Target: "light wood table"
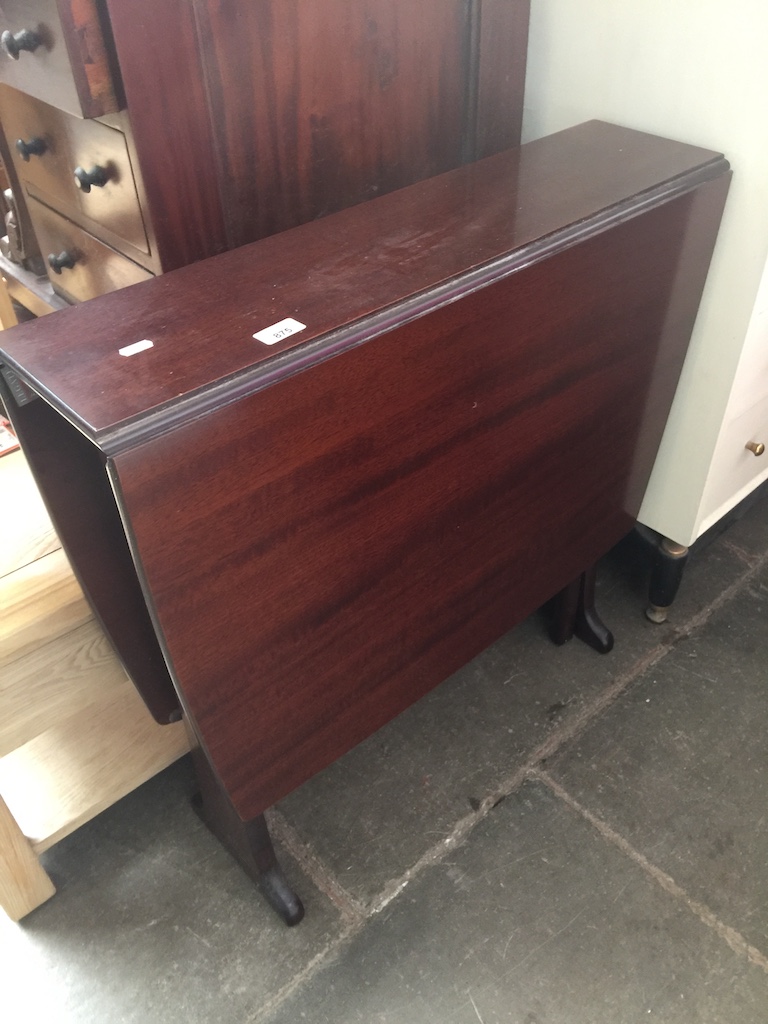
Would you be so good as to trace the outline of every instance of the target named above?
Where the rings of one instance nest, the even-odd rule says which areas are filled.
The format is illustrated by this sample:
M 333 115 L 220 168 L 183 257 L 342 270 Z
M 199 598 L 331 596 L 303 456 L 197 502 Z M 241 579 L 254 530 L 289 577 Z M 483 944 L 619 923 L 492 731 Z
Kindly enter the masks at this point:
M 152 719 L 92 615 L 66 559 L 21 452 L 0 457 L 0 661 L 0 906 L 16 921 L 54 895 L 55 888 L 40 863 L 38 855 L 181 756 L 189 748 L 182 723 L 160 727 Z

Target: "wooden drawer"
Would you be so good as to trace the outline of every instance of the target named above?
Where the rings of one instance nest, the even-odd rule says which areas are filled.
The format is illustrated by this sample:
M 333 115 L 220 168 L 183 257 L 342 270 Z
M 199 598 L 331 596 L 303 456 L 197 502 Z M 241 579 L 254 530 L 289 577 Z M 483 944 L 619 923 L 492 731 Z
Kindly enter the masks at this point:
M 49 254 L 56 256 L 67 252 L 72 258 L 74 266 L 62 269 L 58 275 L 49 267 L 49 276 L 57 291 L 73 301 L 83 301 L 153 277 L 150 272 L 114 250 L 35 199 L 29 198 L 30 212 L 41 249 L 47 261 Z
M 4 0 L 0 6 L 0 41 L 3 51 L 0 55 L 0 80 L 71 113 L 86 117 L 94 117 L 119 110 L 119 104 L 97 10 L 99 0 Z M 19 48 L 27 45 L 33 49 Z
M 15 90 L 0 87 L 0 118 L 19 178 L 29 193 L 70 216 L 86 218 L 93 223 L 85 225 L 99 235 L 102 229 L 145 253 L 150 251 L 131 166 L 126 139 L 122 132 L 98 121 L 77 118 Z M 103 171 L 104 184 L 79 187 L 74 172 L 91 172 L 95 169 Z M 19 150 L 26 148 L 26 160 Z

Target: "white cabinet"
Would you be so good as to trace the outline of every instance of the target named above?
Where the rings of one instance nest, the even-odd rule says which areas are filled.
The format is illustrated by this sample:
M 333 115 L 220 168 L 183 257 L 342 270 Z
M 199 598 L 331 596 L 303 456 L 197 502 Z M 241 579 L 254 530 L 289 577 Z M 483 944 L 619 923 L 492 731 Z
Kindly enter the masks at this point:
M 744 447 L 749 440 L 768 445 L 768 66 L 764 53 L 768 32 L 768 5 L 758 0 L 675 0 L 646 0 L 641 4 L 620 4 L 612 0 L 533 0 L 523 136 L 525 141 L 595 117 L 723 151 L 734 169 L 732 186 L 696 328 L 658 458 L 639 517 L 643 524 L 686 547 L 768 476 L 768 452 L 757 457 Z
M 702 513 L 699 533 L 716 523 L 731 507 L 768 478 L 768 262 L 764 272 L 719 436 L 715 448 L 710 471 L 702 499 Z

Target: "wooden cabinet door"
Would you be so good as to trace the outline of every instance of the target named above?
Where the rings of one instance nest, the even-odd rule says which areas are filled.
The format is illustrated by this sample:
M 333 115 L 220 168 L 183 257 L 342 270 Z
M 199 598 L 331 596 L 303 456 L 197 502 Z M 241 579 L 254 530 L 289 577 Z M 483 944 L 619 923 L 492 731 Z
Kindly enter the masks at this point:
M 245 5 L 235 0 L 205 0 L 200 4 L 213 44 L 204 54 L 228 211 L 230 243 L 237 245 L 357 203 L 449 169 L 475 157 L 482 104 L 501 88 L 510 99 L 507 122 L 497 124 L 494 151 L 518 143 L 518 115 L 507 77 L 519 39 L 520 3 L 497 4 L 462 0 L 368 0 L 352 3 L 347 0 L 300 0 L 287 4 L 275 0 Z M 506 54 L 491 53 L 491 27 L 506 46 Z M 479 93 L 481 66 L 487 91 Z M 494 73 L 486 65 L 490 59 L 499 60 Z
M 519 143 L 528 23 L 528 0 L 256 0 L 174 0 L 158 5 L 157 0 L 107 1 L 142 172 L 147 188 L 165 270 L 267 236 Z

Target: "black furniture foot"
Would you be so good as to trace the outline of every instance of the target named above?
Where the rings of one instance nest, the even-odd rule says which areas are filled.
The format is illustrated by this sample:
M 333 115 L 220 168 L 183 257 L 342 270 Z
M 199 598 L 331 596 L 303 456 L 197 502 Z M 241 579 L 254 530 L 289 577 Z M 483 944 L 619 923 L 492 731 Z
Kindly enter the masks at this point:
M 297 924 L 304 918 L 304 907 L 297 895 L 288 884 L 279 867 L 276 866 L 261 874 L 259 881 L 259 885 L 262 892 L 268 902 L 289 927 Z
M 647 618 L 657 624 L 666 622 L 669 608 L 675 599 L 682 580 L 683 572 L 688 560 L 689 548 L 650 530 L 638 526 L 637 532 L 650 552 L 651 558 L 651 574 L 648 593 L 649 605 L 646 611 Z
M 200 818 L 258 886 L 269 904 L 289 927 L 297 924 L 305 917 L 303 904 L 284 876 L 277 859 L 265 819 L 263 814 L 244 822 L 240 818 L 199 747 L 192 749 L 193 761 L 200 791 L 193 799 L 193 806 Z
M 551 630 L 551 636 L 554 643 L 561 645 L 571 639 L 574 635 L 600 653 L 605 654 L 612 650 L 614 643 L 614 637 L 601 620 L 595 607 L 595 588 L 596 566 L 592 565 L 554 598 L 554 612 Z
M 675 598 L 682 580 L 683 572 L 688 560 L 689 548 L 663 537 L 656 549 L 649 586 L 649 606 L 645 612 L 649 620 L 655 623 L 663 623 L 667 618 L 668 610 Z

